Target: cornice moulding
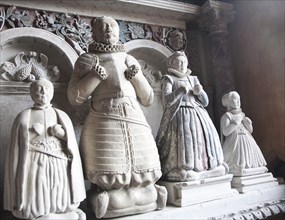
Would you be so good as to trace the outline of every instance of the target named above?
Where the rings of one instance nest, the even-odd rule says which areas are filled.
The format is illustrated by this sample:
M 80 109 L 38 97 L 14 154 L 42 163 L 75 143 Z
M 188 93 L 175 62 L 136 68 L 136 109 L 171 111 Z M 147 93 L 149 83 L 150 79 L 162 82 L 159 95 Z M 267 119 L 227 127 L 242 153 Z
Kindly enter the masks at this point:
M 17 7 L 21 7 L 38 10 L 54 11 L 64 13 L 76 14 L 89 17 L 99 17 L 105 15 L 111 16 L 116 19 L 121 20 L 152 24 L 162 26 L 186 29 L 186 23 L 195 20 L 201 13 L 201 7 L 196 5 L 170 0 L 113 0 L 72 0 L 74 1 L 66 0 L 55 0 L 51 1 L 47 0 L 28 0 L 24 1 L 20 0 L 1 0 L 2 5 L 14 5 Z

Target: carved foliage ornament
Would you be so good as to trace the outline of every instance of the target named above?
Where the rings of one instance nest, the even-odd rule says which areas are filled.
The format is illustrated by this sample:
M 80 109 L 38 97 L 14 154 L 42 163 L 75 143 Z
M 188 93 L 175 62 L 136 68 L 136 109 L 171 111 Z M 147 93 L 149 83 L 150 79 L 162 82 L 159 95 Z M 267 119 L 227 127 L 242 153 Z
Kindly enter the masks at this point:
M 14 6 L 7 8 L 6 13 L 3 7 L 0 8 L 0 32 L 6 23 L 7 28 L 24 27 L 34 27 L 44 29 L 53 33 L 61 37 L 69 43 L 76 50 L 78 54 L 82 54 L 84 51 L 88 53 L 88 47 L 93 41 L 91 27 L 91 19 L 81 19 L 79 15 L 66 14 L 53 12 L 24 10 L 19 10 Z M 118 21 L 120 32 L 120 42 L 125 43 L 131 40 L 140 39 L 147 39 L 162 44 L 172 51 L 178 51 L 185 50 L 187 41 L 185 30 L 179 30 L 174 28 L 157 26 L 148 24 L 143 24 L 134 22 Z
M 45 11 L 40 12 L 35 10 L 36 17 L 35 22 L 35 26 L 39 28 L 47 30 L 54 33 L 59 36 L 66 40 L 72 44 L 78 44 L 86 53 L 88 50 L 88 45 L 93 41 L 92 36 L 91 28 L 85 19 L 80 19 L 79 15 L 58 14 L 54 13 L 48 13 Z
M 31 51 L 26 53 L 22 52 L 16 55 L 13 62 L 4 62 L 0 67 L 0 77 L 2 80 L 13 81 L 30 82 L 38 79 L 42 77 L 46 78 L 55 83 L 60 77 L 60 72 L 57 66 L 53 65 L 48 65 L 48 57 L 41 53 L 39 54 L 35 52 Z
M 26 10 L 20 11 L 21 10 L 16 10 L 16 7 L 14 6 L 12 6 L 7 9 L 6 15 L 5 17 L 5 12 L 4 15 L 5 19 L 9 25 L 10 26 L 13 28 L 18 27 L 30 27 L 32 26 L 32 22 L 29 13 L 30 12 Z M 3 16 L 3 12 L 2 13 L 1 11 L 1 16 Z M 0 10 L 2 11 L 2 9 Z
M 186 47 L 187 41 L 186 35 L 185 31 L 180 30 L 172 28 L 162 27 L 146 24 L 141 24 L 133 22 L 131 22 L 119 21 L 120 33 L 120 42 L 124 43 L 130 41 L 130 40 L 141 39 L 145 39 L 152 40 L 161 44 L 162 44 L 172 51 L 184 51 Z
M 34 27 L 44 29 L 53 33 L 61 37 L 73 46 L 74 44 L 78 45 L 86 52 L 87 52 L 89 44 L 93 41 L 92 36 L 91 27 L 86 20 L 80 18 L 80 16 L 76 15 L 61 14 L 43 11 L 34 11 L 34 15 L 26 10 L 19 10 L 14 6 L 10 6 L 12 7 L 7 8 L 6 13 L 3 7 L 0 8 L 0 32 L 6 23 L 7 28 L 26 27 Z

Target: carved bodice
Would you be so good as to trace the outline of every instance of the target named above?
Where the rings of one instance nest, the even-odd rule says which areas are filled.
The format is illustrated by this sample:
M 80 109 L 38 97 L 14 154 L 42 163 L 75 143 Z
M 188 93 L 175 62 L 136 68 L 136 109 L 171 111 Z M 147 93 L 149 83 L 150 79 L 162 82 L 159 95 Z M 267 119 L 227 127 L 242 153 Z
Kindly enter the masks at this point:
M 194 85 L 195 85 L 194 78 L 195 77 L 187 76 L 181 78 L 172 76 L 173 80 L 172 91 L 175 91 L 183 86 L 187 87 L 189 90 L 188 94 L 183 95 L 181 105 L 182 106 L 194 107 L 195 106 L 200 105 L 200 104 L 196 102 L 195 97 L 193 93 Z
M 127 80 L 124 73 L 127 68 L 126 61 L 127 63 L 127 54 L 123 52 L 117 52 L 115 53 L 104 53 L 98 54 L 99 60 L 100 65 L 104 67 L 108 76 L 106 80 L 100 82 L 98 86 L 94 91 L 92 97 L 93 97 L 93 101 L 106 98 L 119 98 L 127 96 L 136 98 L 136 92 L 130 81 Z
M 66 153 L 65 155 L 64 149 L 62 145 L 62 141 L 56 137 L 51 135 L 49 128 L 54 125 L 57 124 L 57 117 L 55 112 L 53 108 L 49 107 L 45 109 L 37 109 L 33 108 L 31 111 L 29 125 L 29 134 L 30 150 L 32 150 L 44 153 L 50 155 L 62 158 L 66 158 Z
M 237 128 L 236 131 L 236 133 L 239 135 L 243 135 L 250 134 L 250 133 L 244 125 L 242 121 Z M 243 117 L 243 119 L 245 118 L 245 114 L 242 112 L 238 113 L 234 113 L 228 112 L 229 117 L 231 121 L 235 121 L 236 119 L 234 118 L 239 117 Z

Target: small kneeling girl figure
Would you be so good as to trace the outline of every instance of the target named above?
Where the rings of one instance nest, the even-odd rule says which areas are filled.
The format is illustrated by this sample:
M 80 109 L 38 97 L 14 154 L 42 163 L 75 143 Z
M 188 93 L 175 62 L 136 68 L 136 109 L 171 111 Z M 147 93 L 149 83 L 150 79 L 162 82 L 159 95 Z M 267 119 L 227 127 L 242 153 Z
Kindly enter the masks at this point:
M 267 172 L 266 162 L 260 149 L 256 142 L 251 134 L 253 130 L 252 122 L 245 114 L 240 107 L 241 106 L 239 94 L 235 91 L 231 91 L 222 97 L 222 104 L 227 108 L 227 112 L 222 116 L 221 121 L 221 139 L 225 160 L 225 161 L 229 166 L 229 172 L 237 176 L 244 176 L 248 173 L 254 174 L 263 173 Z

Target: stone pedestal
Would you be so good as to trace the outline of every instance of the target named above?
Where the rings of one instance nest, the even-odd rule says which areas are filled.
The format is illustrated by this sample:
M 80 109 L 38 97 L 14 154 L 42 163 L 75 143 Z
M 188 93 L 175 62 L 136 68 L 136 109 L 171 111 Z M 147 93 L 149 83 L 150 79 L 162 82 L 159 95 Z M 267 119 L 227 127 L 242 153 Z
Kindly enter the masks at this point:
M 247 176 L 239 177 L 233 177 L 231 184 L 233 189 L 234 188 L 237 189 L 240 193 L 244 193 L 255 190 L 263 189 L 269 187 L 277 186 L 278 184 L 277 179 L 273 177 L 272 173 L 268 172 L 270 173 L 259 174 Z
M 168 198 L 167 202 L 173 205 L 182 207 L 202 203 L 208 201 L 225 198 L 239 193 L 235 190 L 231 189 L 231 181 L 233 176 L 230 174 L 224 176 L 202 179 L 204 180 L 199 180 L 187 182 L 181 182 L 159 181 L 158 184 L 164 186 L 165 186 L 168 192 Z
M 280 185 L 263 189 L 251 191 L 247 193 L 238 193 L 228 197 L 223 198 L 183 207 L 177 207 L 169 205 L 163 210 L 156 212 L 151 212 L 139 215 L 128 216 L 121 218 L 117 218 L 117 220 L 122 219 L 122 220 L 131 219 L 204 219 L 221 220 L 228 219 L 226 220 L 243 219 L 265 219 L 271 216 L 276 216 L 276 219 L 282 219 L 282 213 L 285 213 L 285 184 Z M 198 190 L 201 194 L 203 189 Z M 221 185 L 220 190 L 223 189 Z M 275 217 L 271 218 L 275 220 Z

